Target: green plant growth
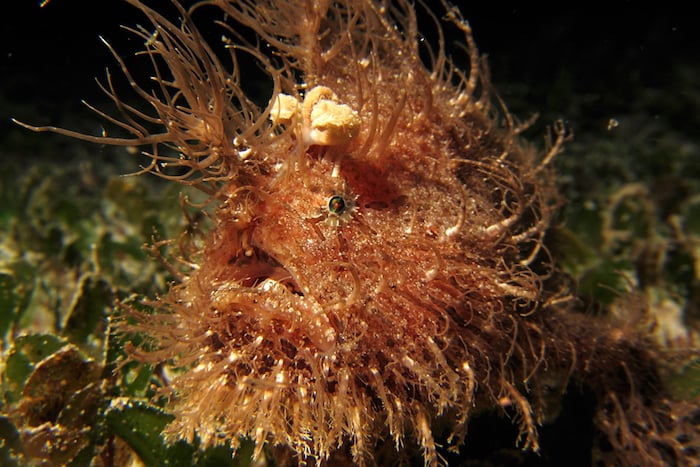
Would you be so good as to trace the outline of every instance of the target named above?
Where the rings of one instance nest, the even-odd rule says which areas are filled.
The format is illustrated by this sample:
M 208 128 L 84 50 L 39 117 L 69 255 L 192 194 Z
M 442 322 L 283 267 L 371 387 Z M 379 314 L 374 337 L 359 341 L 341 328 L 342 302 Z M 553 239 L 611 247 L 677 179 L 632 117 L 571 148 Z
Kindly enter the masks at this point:
M 85 167 L 58 167 L 45 162 L 24 173 L 10 166 L 0 174 L 0 333 L 2 341 L 0 416 L 0 464 L 9 466 L 30 463 L 40 459 L 53 465 L 94 465 L 96 461 L 117 466 L 133 452 L 148 466 L 246 465 L 252 448 L 242 450 L 234 461 L 229 448 L 199 450 L 196 442 L 167 444 L 159 433 L 172 417 L 151 401 L 162 382 L 149 366 L 122 365 L 124 342 L 111 331 L 110 318 L 122 301 L 131 300 L 137 307 L 141 296 L 154 295 L 163 290 L 172 277 L 157 261 L 152 261 L 143 242 L 150 237 L 152 242 L 177 236 L 185 227 L 179 201 L 179 186 L 154 186 L 154 181 L 142 177 L 101 176 Z

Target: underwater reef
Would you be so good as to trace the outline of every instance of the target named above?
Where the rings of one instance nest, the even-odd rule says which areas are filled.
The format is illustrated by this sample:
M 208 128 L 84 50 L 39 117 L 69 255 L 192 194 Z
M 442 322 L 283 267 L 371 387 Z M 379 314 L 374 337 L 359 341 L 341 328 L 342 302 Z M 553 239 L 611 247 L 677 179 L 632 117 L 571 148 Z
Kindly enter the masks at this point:
M 109 106 L 88 106 L 102 118 L 103 131 L 66 126 L 43 126 L 19 117 L 15 131 L 49 132 L 100 145 L 103 160 L 117 157 L 136 177 L 106 178 L 88 162 L 55 174 L 9 164 L 3 180 L 6 214 L 0 279 L 3 335 L 2 459 L 9 464 L 123 465 L 136 455 L 146 465 L 230 465 L 255 461 L 279 465 L 439 465 L 537 465 L 557 462 L 545 433 L 562 418 L 574 417 L 584 465 L 697 465 L 699 444 L 697 320 L 698 272 L 696 146 L 667 144 L 678 151 L 675 170 L 689 178 L 658 194 L 643 183 L 657 168 L 635 169 L 618 161 L 617 185 L 609 181 L 611 142 L 586 146 L 603 154 L 583 167 L 565 153 L 582 151 L 565 119 L 517 119 L 493 87 L 487 59 L 479 53 L 470 24 L 456 7 L 445 3 L 430 8 L 410 2 L 324 2 L 208 0 L 153 9 L 150 2 L 126 0 L 141 16 L 123 32 L 142 48 L 135 56 L 104 40 L 116 63 L 99 83 Z M 634 118 L 607 117 L 606 132 L 634 132 Z M 659 160 L 652 148 L 636 148 L 639 160 Z M 76 202 L 82 193 L 100 193 L 88 203 Z M 507 439 L 485 453 L 490 437 Z

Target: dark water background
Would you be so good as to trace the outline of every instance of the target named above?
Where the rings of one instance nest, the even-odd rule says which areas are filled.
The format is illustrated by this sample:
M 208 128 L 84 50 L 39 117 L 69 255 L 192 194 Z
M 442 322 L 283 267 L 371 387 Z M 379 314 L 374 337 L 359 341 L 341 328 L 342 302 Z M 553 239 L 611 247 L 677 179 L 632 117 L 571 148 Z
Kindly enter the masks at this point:
M 691 134 L 700 122 L 697 107 L 699 52 L 700 39 L 695 29 L 696 23 L 691 12 L 669 3 L 654 9 L 640 7 L 637 2 L 610 2 L 603 7 L 585 6 L 534 9 L 482 2 L 456 2 L 470 22 L 480 51 L 487 55 L 496 88 L 514 112 L 525 117 L 534 112 L 540 112 L 544 123 L 556 116 L 566 117 L 579 132 L 605 128 L 609 116 L 643 110 Z M 103 97 L 94 82 L 94 77 L 103 78 L 106 65 L 115 70 L 114 61 L 97 36 L 103 36 L 125 56 L 140 47 L 140 41 L 121 30 L 120 25 L 146 24 L 145 19 L 122 0 L 52 0 L 42 9 L 35 0 L 5 1 L 0 19 L 0 116 L 2 120 L 2 141 L 6 141 L 12 129 L 6 125 L 9 114 L 41 123 L 57 123 L 75 118 L 80 99 L 98 103 Z M 168 10 L 168 1 L 152 2 Z M 681 72 L 687 73 L 686 83 L 679 83 Z M 452 33 L 447 40 L 460 41 L 461 37 Z

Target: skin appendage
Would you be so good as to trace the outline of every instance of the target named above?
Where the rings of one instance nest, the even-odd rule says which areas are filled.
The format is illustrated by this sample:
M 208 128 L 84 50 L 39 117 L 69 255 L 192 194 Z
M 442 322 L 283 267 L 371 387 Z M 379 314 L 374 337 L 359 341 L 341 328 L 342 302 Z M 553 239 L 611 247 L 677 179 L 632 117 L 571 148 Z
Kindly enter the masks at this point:
M 543 152 L 521 139 L 522 128 L 492 93 L 485 64 L 459 11 L 445 2 L 440 12 L 422 11 L 440 33 L 435 44 L 422 42 L 413 2 L 204 0 L 187 9 L 176 4 L 182 21 L 175 23 L 139 0 L 127 0 L 149 19 L 152 26 L 129 29 L 140 39 L 153 63 L 153 79 L 142 85 L 115 51 L 118 65 L 148 109 L 121 102 L 110 81 L 104 87 L 120 114 L 99 113 L 117 127 L 115 135 L 91 136 L 53 127 L 29 127 L 98 143 L 139 147 L 151 162 L 141 170 L 201 189 L 211 199 L 206 208 L 212 227 L 196 241 L 186 242 L 174 263 L 186 265 L 167 295 L 154 301 L 154 314 L 127 305 L 120 311 L 120 332 L 144 338 L 127 349 L 130 360 L 176 367 L 166 388 L 175 418 L 165 429 L 169 439 L 199 439 L 204 447 L 253 439 L 258 458 L 269 445 L 290 462 L 331 465 L 342 460 L 371 465 L 419 456 L 427 465 L 439 465 L 448 449 L 458 450 L 466 438 L 469 419 L 487 410 L 506 411 L 518 426 L 520 448 L 537 452 L 547 395 L 553 385 L 564 391 L 570 381 L 588 385 L 597 396 L 596 430 L 608 448 L 600 458 L 625 465 L 694 462 L 686 446 L 696 440 L 698 428 L 683 421 L 683 405 L 668 398 L 658 373 L 665 353 L 641 332 L 621 333 L 613 326 L 580 313 L 543 240 L 561 203 L 552 164 L 570 136 L 558 121 Z M 440 18 L 464 37 L 465 71 L 448 58 Z M 264 99 L 246 94 L 244 63 L 253 62 L 270 87 Z M 221 28 L 222 44 L 208 44 L 198 28 Z M 219 23 L 201 25 L 195 20 L 205 11 L 222 19 Z

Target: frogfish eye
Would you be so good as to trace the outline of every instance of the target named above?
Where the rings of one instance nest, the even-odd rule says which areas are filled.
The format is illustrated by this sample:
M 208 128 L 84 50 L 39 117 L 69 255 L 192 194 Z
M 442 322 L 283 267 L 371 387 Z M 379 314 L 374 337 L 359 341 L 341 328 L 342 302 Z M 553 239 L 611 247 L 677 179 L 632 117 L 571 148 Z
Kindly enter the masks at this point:
M 330 212 L 337 215 L 342 215 L 346 208 L 346 201 L 341 195 L 336 195 L 331 197 L 328 203 L 328 208 Z

